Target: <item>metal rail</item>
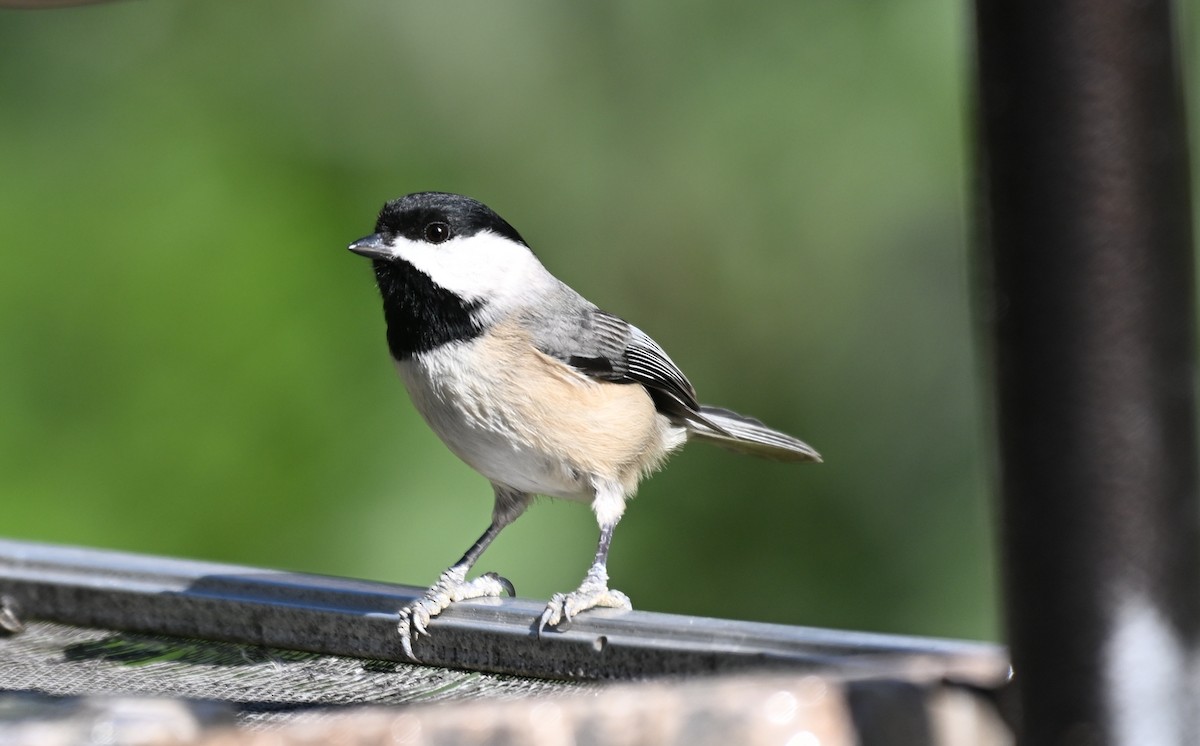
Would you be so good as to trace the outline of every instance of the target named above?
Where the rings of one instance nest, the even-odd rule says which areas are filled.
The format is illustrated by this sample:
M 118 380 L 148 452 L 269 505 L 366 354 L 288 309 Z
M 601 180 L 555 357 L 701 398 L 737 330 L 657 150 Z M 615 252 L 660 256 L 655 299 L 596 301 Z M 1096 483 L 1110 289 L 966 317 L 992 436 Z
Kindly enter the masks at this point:
M 0 539 L 0 594 L 11 597 L 25 617 L 119 630 L 201 638 L 384 660 L 405 661 L 396 632 L 397 609 L 424 591 L 414 587 Z M 423 663 L 544 678 L 636 679 L 671 674 L 780 669 L 829 671 L 855 676 L 909 674 L 918 669 L 927 677 L 993 678 L 1008 667 L 1001 648 L 985 644 L 648 613 L 601 610 L 578 617 L 567 629 L 534 637 L 534 626 L 544 604 L 517 598 L 458 603 L 434 620 L 415 648 Z

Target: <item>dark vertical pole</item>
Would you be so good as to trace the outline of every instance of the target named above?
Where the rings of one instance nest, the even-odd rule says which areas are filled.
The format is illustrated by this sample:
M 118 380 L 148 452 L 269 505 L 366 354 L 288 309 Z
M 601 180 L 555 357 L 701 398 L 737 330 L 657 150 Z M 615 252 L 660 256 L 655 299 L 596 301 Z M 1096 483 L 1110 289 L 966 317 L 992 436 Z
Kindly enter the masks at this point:
M 981 209 L 994 351 L 1007 624 L 1022 712 L 1022 744 L 1200 744 L 1194 655 L 1200 624 L 1200 518 L 1196 465 L 1193 264 L 1185 117 L 1171 4 L 1163 0 L 976 0 Z

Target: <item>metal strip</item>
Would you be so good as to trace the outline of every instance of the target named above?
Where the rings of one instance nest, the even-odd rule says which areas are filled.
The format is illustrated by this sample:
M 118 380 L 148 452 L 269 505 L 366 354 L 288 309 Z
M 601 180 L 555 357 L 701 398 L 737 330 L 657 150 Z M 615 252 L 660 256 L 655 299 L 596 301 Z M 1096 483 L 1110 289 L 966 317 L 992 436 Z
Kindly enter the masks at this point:
M 192 637 L 384 660 L 405 661 L 396 632 L 397 609 L 425 592 L 423 588 L 89 549 L 0 539 L 0 593 L 13 597 L 26 617 L 108 629 Z M 642 612 L 597 610 L 578 617 L 567 630 L 545 633 L 539 641 L 533 632 L 544 603 L 515 597 L 457 603 L 433 621 L 416 646 L 417 655 L 428 664 L 546 678 L 634 679 L 660 675 L 762 669 L 829 670 L 861 676 L 913 671 L 916 664 L 928 676 L 995 677 L 1008 669 L 1002 650 L 989 644 L 830 630 Z

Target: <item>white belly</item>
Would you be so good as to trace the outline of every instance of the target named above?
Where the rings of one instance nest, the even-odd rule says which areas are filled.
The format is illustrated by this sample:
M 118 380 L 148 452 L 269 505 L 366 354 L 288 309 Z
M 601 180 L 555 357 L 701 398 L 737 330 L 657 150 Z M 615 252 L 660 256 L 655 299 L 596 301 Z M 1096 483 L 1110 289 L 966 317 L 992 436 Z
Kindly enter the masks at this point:
M 633 493 L 640 477 L 657 466 L 669 451 L 683 442 L 686 433 L 658 414 L 642 386 L 596 382 L 535 351 L 520 335 L 495 333 L 464 343 L 452 343 L 396 364 L 418 412 L 454 453 L 489 480 L 524 492 L 591 501 L 599 484 L 611 484 L 627 496 Z
M 508 405 L 509 396 L 496 395 L 507 383 L 485 373 L 472 343 L 449 345 L 420 358 L 397 363 L 397 368 L 418 411 L 431 428 L 456 455 L 489 480 L 521 491 L 590 501 L 591 493 L 585 475 L 535 446 L 518 411 Z

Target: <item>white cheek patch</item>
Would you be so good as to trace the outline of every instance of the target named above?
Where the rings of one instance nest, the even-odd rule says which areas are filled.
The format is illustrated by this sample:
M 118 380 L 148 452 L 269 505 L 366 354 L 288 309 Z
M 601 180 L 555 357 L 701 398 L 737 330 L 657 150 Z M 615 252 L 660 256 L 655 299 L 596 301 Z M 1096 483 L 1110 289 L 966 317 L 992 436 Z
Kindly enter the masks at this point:
M 411 264 L 438 285 L 468 300 L 481 301 L 498 310 L 511 308 L 554 281 L 528 248 L 490 231 L 483 231 L 472 236 L 452 239 L 437 245 L 397 238 L 391 247 L 393 255 Z

